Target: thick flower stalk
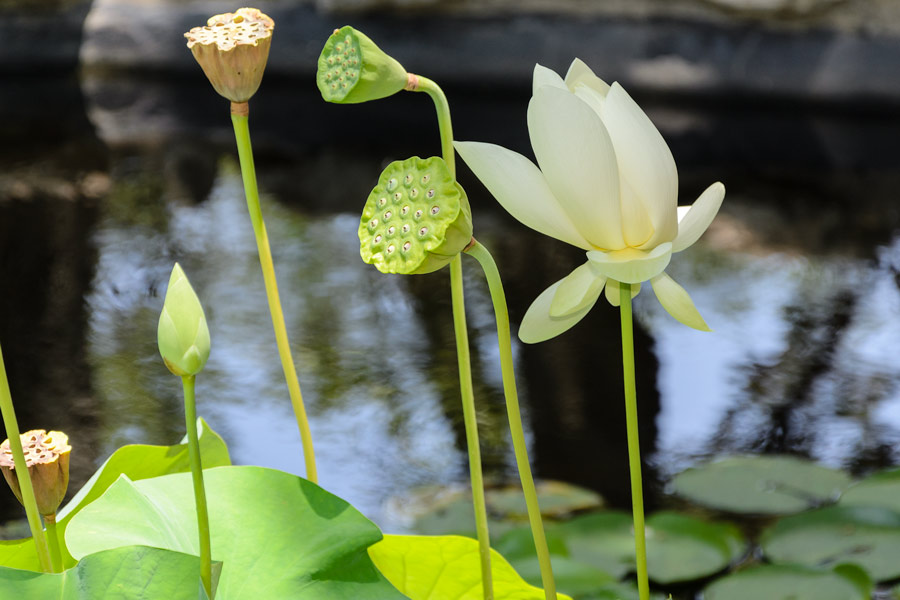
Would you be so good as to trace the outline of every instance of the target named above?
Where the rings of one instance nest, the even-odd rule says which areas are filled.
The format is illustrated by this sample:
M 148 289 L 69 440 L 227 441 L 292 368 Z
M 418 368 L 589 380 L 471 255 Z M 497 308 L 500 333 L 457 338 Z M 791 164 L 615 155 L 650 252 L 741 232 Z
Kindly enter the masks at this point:
M 542 293 L 532 304 L 522 322 L 518 336 L 526 343 L 539 342 L 563 333 L 583 318 L 604 292 L 609 303 L 619 307 L 620 283 L 630 285 L 632 296 L 638 293 L 642 282 L 649 281 L 662 306 L 679 321 L 698 330 L 710 330 L 685 290 L 664 272 L 673 254 L 688 248 L 702 235 L 717 213 L 726 192 L 722 183 L 713 183 L 691 207 L 677 207 L 677 170 L 670 150 L 653 123 L 618 83 L 606 84 L 577 58 L 572 64 L 565 79 L 538 64 L 534 72 L 533 95 L 528 108 L 528 125 L 532 146 L 540 168 L 520 154 L 492 144 L 457 141 L 456 148 L 467 164 L 507 211 L 528 227 L 586 250 L 586 262 Z

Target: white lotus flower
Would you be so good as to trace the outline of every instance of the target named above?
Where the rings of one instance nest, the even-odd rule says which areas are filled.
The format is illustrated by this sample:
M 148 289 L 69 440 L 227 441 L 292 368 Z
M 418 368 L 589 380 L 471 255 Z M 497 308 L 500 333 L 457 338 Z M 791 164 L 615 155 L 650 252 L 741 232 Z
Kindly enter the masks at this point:
M 669 148 L 652 122 L 618 83 L 605 84 L 580 59 L 574 59 L 564 80 L 551 70 L 536 64 L 532 96 L 528 109 L 528 125 L 532 145 L 540 169 L 524 156 L 496 145 L 476 142 L 455 142 L 456 149 L 475 174 L 508 212 L 528 227 L 587 251 L 587 261 L 543 292 L 528 309 L 518 335 L 524 342 L 533 343 L 549 339 L 569 329 L 589 311 L 605 288 L 608 302 L 618 307 L 621 282 L 631 284 L 635 296 L 640 289 L 640 283 L 649 280 L 660 303 L 677 320 L 699 330 L 710 331 L 686 291 L 664 272 L 672 254 L 691 246 L 707 228 L 720 208 L 726 190 L 721 183 L 713 183 L 691 207 L 677 207 L 677 170 Z

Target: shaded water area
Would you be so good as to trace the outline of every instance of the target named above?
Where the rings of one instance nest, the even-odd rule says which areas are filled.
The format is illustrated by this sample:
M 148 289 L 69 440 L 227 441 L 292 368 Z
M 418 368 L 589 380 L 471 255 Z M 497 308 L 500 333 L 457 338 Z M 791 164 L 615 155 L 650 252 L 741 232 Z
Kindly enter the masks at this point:
M 64 429 L 74 445 L 72 491 L 116 448 L 125 443 L 174 444 L 184 433 L 180 388 L 157 356 L 156 325 L 172 263 L 180 261 L 206 307 L 214 349 L 197 388 L 199 413 L 227 440 L 236 464 L 258 464 L 304 474 L 300 443 L 277 356 L 228 118 L 228 107 L 198 75 L 192 79 L 100 77 L 11 78 L 0 97 L 8 123 L 0 134 L 0 336 L 21 427 Z M 666 504 L 665 482 L 672 474 L 705 458 L 736 453 L 793 453 L 859 472 L 900 461 L 900 253 L 898 192 L 900 181 L 900 121 L 895 107 L 857 109 L 757 103 L 746 100 L 648 97 L 635 94 L 661 128 L 679 165 L 681 204 L 688 204 L 715 179 L 724 181 L 729 193 L 717 221 L 697 245 L 676 256 L 667 271 L 688 290 L 715 333 L 697 333 L 671 319 L 647 288 L 635 299 L 638 393 L 649 505 Z M 427 97 L 411 94 L 361 106 L 325 106 L 309 82 L 271 78 L 252 105 L 251 125 L 262 197 L 287 323 L 316 445 L 321 484 L 391 531 L 404 531 L 406 518 L 385 509 L 388 500 L 423 485 L 466 482 L 467 470 L 447 272 L 410 277 L 384 276 L 359 260 L 356 228 L 364 200 L 387 161 L 439 153 L 434 111 Z M 573 482 L 597 490 L 615 507 L 629 504 L 618 312 L 602 302 L 575 329 L 547 343 L 514 347 L 533 461 L 539 477 Z M 476 235 L 494 254 L 504 279 L 514 331 L 533 298 L 584 260 L 580 251 L 526 229 L 505 213 L 462 165 L 460 177 L 472 203 Z M 476 262 L 465 259 L 465 281 L 476 393 L 486 469 L 495 481 L 515 480 L 515 467 L 508 437 L 492 308 Z M 524 121 L 529 90 L 448 90 L 457 138 L 495 142 L 531 155 Z M 0 521 L 20 515 L 11 495 L 0 494 Z

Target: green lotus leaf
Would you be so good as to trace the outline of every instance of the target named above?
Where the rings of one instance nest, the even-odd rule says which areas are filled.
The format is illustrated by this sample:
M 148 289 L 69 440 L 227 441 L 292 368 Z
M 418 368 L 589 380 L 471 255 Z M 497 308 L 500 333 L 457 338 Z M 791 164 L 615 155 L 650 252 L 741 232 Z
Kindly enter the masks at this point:
M 370 194 L 365 205 L 358 230 L 361 258 L 385 273 L 410 274 L 428 273 L 444 267 L 471 242 L 473 229 L 470 207 L 465 192 L 452 176 L 445 162 L 439 156 L 426 159 L 412 157 L 403 161 L 392 162 L 382 173 L 377 184 Z
M 646 519 L 647 556 L 649 578 L 660 584 L 688 581 L 708 576 L 725 568 L 744 552 L 746 545 L 738 529 L 729 523 L 713 522 L 674 512 L 658 512 Z M 634 570 L 634 546 L 631 514 L 610 511 L 578 517 L 554 529 L 553 533 L 562 536 L 570 558 L 581 563 L 597 566 L 618 577 Z
M 900 554 L 900 514 L 881 507 L 833 506 L 783 518 L 764 533 L 761 541 L 765 553 L 773 562 L 792 563 L 821 567 L 831 567 L 839 564 L 854 563 L 864 569 L 874 581 L 883 581 L 900 577 L 900 563 L 897 559 Z
M 703 600 L 869 600 L 871 592 L 871 584 L 862 570 L 851 565 L 844 565 L 831 571 L 795 565 L 767 565 L 747 569 L 727 576 L 714 582 L 703 591 Z
M 835 501 L 840 494 L 852 481 L 847 474 L 799 458 L 784 456 L 738 456 L 710 463 L 686 470 L 675 477 L 672 482 L 672 488 L 675 493 L 704 506 L 735 513 L 767 515 L 791 514 Z
M 839 505 L 848 506 L 878 506 L 900 512 L 900 469 L 892 469 L 875 473 L 849 487 L 842 495 L 839 501 Z
M 128 445 L 117 449 L 59 512 L 57 529 L 62 537 L 72 517 L 85 506 L 97 499 L 123 474 L 135 481 L 170 474 L 190 471 L 186 438 L 179 444 L 168 446 L 146 445 Z M 37 571 L 41 569 L 31 538 L 16 540 L 0 541 L 0 565 L 21 569 Z M 227 447 L 221 437 L 201 418 L 198 422 L 198 427 L 201 455 L 204 466 L 211 467 L 231 465 Z M 76 561 L 62 548 L 66 556 L 65 562 L 67 567 L 74 565 Z
M 259 467 L 223 467 L 203 470 L 210 516 L 212 557 L 223 564 L 216 597 L 220 600 L 257 600 L 261 598 L 289 598 L 293 600 L 345 599 L 350 600 L 386 600 L 403 598 L 375 568 L 365 549 L 382 538 L 378 528 L 346 502 L 298 476 Z M 139 544 L 198 555 L 198 538 L 191 475 L 184 473 L 133 482 L 123 477 L 71 520 L 65 539 L 75 558 L 116 547 Z
M 207 598 L 199 579 L 199 558 L 191 555 L 155 548 L 141 546 L 129 546 L 101 552 L 84 557 L 75 567 L 61 573 L 41 573 L 4 567 L 0 567 L 0 598 L 76 600 L 113 599 L 144 600 L 195 600 Z
M 413 536 L 385 535 L 384 540 L 369 548 L 369 554 L 377 567 L 395 587 L 412 600 L 482 600 L 481 576 L 478 541 L 460 536 Z M 544 591 L 529 584 L 519 576 L 501 554 L 491 550 L 491 567 L 495 600 L 545 600 Z M 556 598 L 570 600 L 569 596 L 559 593 Z

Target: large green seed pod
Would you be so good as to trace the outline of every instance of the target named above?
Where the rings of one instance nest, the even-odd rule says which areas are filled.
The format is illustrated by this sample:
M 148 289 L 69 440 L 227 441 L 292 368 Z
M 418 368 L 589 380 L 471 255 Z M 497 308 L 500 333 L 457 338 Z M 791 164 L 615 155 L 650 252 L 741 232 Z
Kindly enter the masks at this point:
M 204 311 L 198 298 L 180 265 L 176 262 L 172 272 L 158 326 L 158 344 L 160 353 L 166 365 L 173 374 L 180 376 L 196 375 L 203 369 L 210 352 L 210 337 Z
M 447 264 L 470 243 L 473 230 L 470 207 L 465 192 L 452 176 L 445 162 L 439 157 L 424 159 L 413 157 L 406 160 L 393 162 L 383 171 L 376 186 L 368 197 L 359 226 L 360 253 L 364 261 L 386 273 L 419 274 L 435 271 Z
M 329 102 L 340 103 L 358 103 L 383 98 L 394 94 L 404 89 L 408 80 L 407 72 L 396 60 L 386 54 L 368 37 L 349 26 L 345 26 L 332 34 L 327 41 L 318 59 L 317 85 L 324 99 Z

